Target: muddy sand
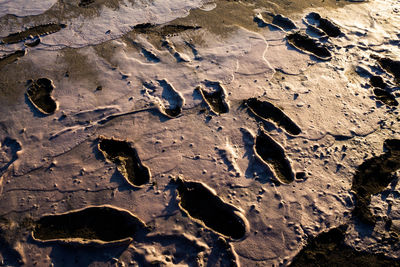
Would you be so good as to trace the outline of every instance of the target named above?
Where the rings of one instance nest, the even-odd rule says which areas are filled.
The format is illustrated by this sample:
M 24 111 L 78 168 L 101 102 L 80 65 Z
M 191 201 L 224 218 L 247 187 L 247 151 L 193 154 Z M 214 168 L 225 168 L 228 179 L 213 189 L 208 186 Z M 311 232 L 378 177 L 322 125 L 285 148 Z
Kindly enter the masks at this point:
M 176 0 L 76 0 L 72 1 L 50 0 L 0 1 L 0 264 L 6 266 L 331 266 L 335 265 L 400 266 L 400 132 L 398 103 L 399 99 L 400 59 L 399 54 L 400 2 L 393 0 L 349 1 L 341 0 L 280 1 Z

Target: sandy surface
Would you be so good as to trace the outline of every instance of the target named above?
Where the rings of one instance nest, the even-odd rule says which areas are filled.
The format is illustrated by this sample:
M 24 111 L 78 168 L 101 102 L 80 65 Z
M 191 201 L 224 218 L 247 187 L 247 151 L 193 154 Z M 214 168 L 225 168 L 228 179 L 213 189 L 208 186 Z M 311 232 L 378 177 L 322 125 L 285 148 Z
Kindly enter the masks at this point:
M 0 262 L 5 265 L 44 266 L 222 266 L 262 266 L 315 265 L 322 262 L 346 262 L 395 265 L 400 256 L 400 189 L 398 183 L 399 147 L 396 140 L 400 135 L 398 123 L 399 51 L 400 3 L 393 0 L 353 1 L 170 1 L 44 1 L 20 9 L 21 1 L 0 1 L 0 135 Z M 109 217 L 114 214 L 122 224 L 134 224 L 138 231 L 123 234 Z M 308 41 L 288 42 L 298 30 Z M 316 53 L 322 46 L 331 56 L 323 58 Z M 332 27 L 337 27 L 341 34 L 332 38 Z

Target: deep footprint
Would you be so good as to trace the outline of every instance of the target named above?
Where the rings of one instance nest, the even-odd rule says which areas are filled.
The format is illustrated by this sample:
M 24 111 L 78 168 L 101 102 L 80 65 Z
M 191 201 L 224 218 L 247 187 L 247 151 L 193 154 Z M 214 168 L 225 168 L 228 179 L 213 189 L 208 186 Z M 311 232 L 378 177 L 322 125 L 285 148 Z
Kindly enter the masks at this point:
M 299 266 L 400 266 L 399 261 L 387 257 L 382 254 L 374 254 L 367 252 L 360 252 L 345 244 L 345 238 L 346 226 L 342 225 L 337 228 L 334 228 L 328 231 L 320 234 L 316 237 L 309 240 L 307 245 L 297 254 L 290 265 L 294 267 Z
M 283 16 L 279 14 L 272 16 L 272 23 L 275 27 L 276 26 L 285 31 L 289 31 L 291 30 L 298 29 L 298 28 L 293 21 L 288 18 Z
M 370 225 L 375 225 L 376 219 L 374 215 L 370 212 L 369 206 L 372 194 L 376 194 L 384 190 L 394 178 L 392 174 L 397 170 L 400 169 L 400 140 L 396 139 L 386 139 L 384 145 L 388 151 L 382 155 L 368 159 L 359 166 L 353 178 L 352 190 L 355 192 L 356 198 L 356 204 L 353 213 L 355 216 L 363 222 Z
M 105 158 L 116 164 L 118 170 L 127 181 L 131 185 L 139 187 L 149 182 L 151 177 L 150 171 L 148 167 L 142 164 L 136 150 L 130 142 L 111 138 L 110 139 L 103 136 L 99 136 L 98 148 L 103 154 Z
M 6 65 L 12 63 L 16 61 L 20 58 L 24 56 L 26 53 L 26 51 L 24 50 L 19 50 L 12 53 L 1 58 L 0 59 L 0 69 L 4 67 Z
M 375 76 L 371 76 L 369 81 L 371 85 L 371 86 L 376 87 L 383 89 L 385 89 L 387 86 L 387 84 L 386 84 L 381 76 L 379 76 L 373 75 Z
M 254 151 L 257 157 L 265 164 L 270 168 L 274 175 L 277 180 L 281 183 L 287 184 L 292 182 L 295 177 L 289 160 L 286 156 L 283 147 L 274 140 L 261 128 L 259 135 L 255 138 Z
M 223 113 L 227 113 L 229 110 L 229 106 L 227 102 L 226 101 L 226 94 L 224 89 L 220 84 L 219 82 L 212 82 L 206 81 L 206 86 L 213 89 L 213 91 L 207 91 L 205 90 L 201 87 L 200 86 L 196 88 L 200 93 L 202 97 L 207 104 L 211 110 L 213 112 L 218 115 L 222 114 Z
M 304 34 L 297 32 L 296 33 L 292 33 L 287 35 L 287 42 L 296 48 L 306 53 L 310 53 L 316 57 L 322 60 L 329 60 L 333 57 L 332 56 L 328 49 L 316 40 Z
M 174 118 L 181 114 L 183 105 L 184 105 L 184 99 L 182 95 L 169 83 L 165 80 L 160 80 L 158 81 L 159 85 L 163 88 L 162 96 L 168 103 L 168 107 L 161 107 L 161 111 L 166 115 L 171 118 Z
M 33 27 L 21 32 L 15 33 L 13 33 L 1 39 L 1 43 L 6 44 L 12 44 L 20 42 L 33 37 L 37 37 L 50 34 L 57 32 L 66 27 L 66 25 L 64 24 L 59 24 L 51 23 L 49 24 L 41 25 Z
M 398 103 L 394 96 L 390 93 L 383 89 L 378 88 L 374 88 L 373 91 L 377 99 L 381 101 L 385 104 L 389 106 L 398 106 Z
M 337 37 L 341 35 L 342 33 L 340 29 L 336 24 L 325 18 L 322 18 L 319 14 L 315 12 L 311 12 L 305 17 L 308 23 L 320 29 L 328 35 L 328 36 L 333 37 Z
M 178 177 L 175 181 L 177 185 L 177 189 L 180 200 L 179 204 L 180 208 L 184 211 L 191 217 L 199 221 L 209 228 L 227 237 L 235 239 L 239 239 L 243 238 L 248 230 L 248 223 L 244 216 L 239 211 L 237 208 L 225 202 L 217 196 L 215 192 L 207 186 L 202 183 L 197 182 L 185 181 Z
M 95 207 L 90 207 L 79 210 L 75 210 L 61 214 L 44 216 L 38 220 L 32 233 L 34 239 L 40 241 L 56 241 L 67 242 L 74 241 L 83 244 L 87 243 L 91 241 L 102 244 L 105 243 L 113 243 L 131 240 L 138 235 L 140 231 L 146 231 L 146 225 L 139 219 L 129 212 L 109 206 L 97 206 Z
M 301 129 L 285 114 L 284 114 L 282 110 L 274 106 L 273 104 L 266 101 L 261 101 L 255 98 L 251 98 L 247 100 L 246 99 L 245 103 L 253 114 L 262 119 L 267 121 L 271 121 L 275 122 L 278 126 L 282 127 L 289 133 L 293 135 L 297 135 L 301 133 Z
M 397 84 L 398 85 L 400 85 L 400 61 L 395 61 L 387 57 L 380 57 L 376 55 L 371 55 L 371 58 L 376 59 L 378 63 L 382 69 L 383 69 L 389 73 L 391 73 L 394 77 Z
M 29 86 L 27 90 L 27 94 L 28 98 L 31 102 L 38 110 L 44 114 L 48 115 L 54 113 L 57 108 L 57 105 L 55 101 L 52 97 L 51 94 L 54 88 L 55 88 L 53 83 L 50 79 L 44 78 L 39 78 L 41 79 L 33 80 L 29 81 Z

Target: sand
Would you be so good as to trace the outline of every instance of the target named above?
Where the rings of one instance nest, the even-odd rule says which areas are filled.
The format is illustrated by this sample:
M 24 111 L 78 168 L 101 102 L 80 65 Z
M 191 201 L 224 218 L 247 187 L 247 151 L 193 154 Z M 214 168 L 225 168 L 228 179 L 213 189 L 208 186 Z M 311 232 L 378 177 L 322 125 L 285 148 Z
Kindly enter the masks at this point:
M 349 1 L 224 1 L 160 1 L 29 1 L 22 1 L 0 1 L 0 259 L 1 264 L 12 266 L 234 266 L 315 266 L 326 264 L 398 265 L 400 244 L 400 189 L 398 183 L 400 129 L 398 125 L 399 51 L 400 4 L 393 0 Z

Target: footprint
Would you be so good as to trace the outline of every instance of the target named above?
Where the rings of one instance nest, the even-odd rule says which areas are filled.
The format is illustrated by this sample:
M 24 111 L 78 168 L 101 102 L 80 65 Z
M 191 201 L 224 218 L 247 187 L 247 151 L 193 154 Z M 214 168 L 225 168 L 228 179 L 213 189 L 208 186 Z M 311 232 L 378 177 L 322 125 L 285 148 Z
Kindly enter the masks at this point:
M 0 144 L 0 177 L 3 173 L 12 163 L 18 159 L 18 157 L 17 152 L 21 150 L 21 144 L 16 140 L 9 137 L 6 137 Z
M 251 98 L 247 100 L 246 99 L 245 103 L 251 112 L 258 117 L 262 119 L 267 121 L 271 121 L 275 122 L 278 126 L 283 127 L 288 133 L 293 135 L 297 135 L 301 133 L 301 129 L 285 114 L 284 114 L 282 110 L 274 106 L 273 104 L 266 101 L 261 101 L 255 98 Z
M 363 222 L 371 225 L 375 225 L 376 219 L 368 207 L 370 203 L 372 194 L 377 194 L 386 188 L 394 178 L 392 174 L 397 170 L 400 169 L 400 139 L 388 139 L 384 141 L 384 146 L 388 151 L 382 155 L 368 159 L 359 166 L 353 178 L 352 189 L 355 193 L 356 197 L 356 203 L 353 214 Z
M 178 177 L 174 182 L 177 184 L 177 189 L 179 200 L 179 205 L 182 210 L 189 215 L 189 217 L 199 222 L 208 228 L 226 237 L 229 237 L 236 240 L 244 238 L 248 230 L 249 225 L 246 219 L 240 211 L 235 207 L 225 202 L 217 196 L 214 190 L 202 183 L 189 181 L 185 181 Z
M 217 82 L 205 81 L 205 85 L 210 88 L 214 90 L 210 91 L 207 91 L 200 86 L 196 88 L 200 93 L 202 97 L 209 107 L 211 111 L 218 115 L 229 112 L 229 106 L 227 102 L 226 101 L 226 93 L 225 89 L 221 86 L 219 82 Z
M 305 18 L 307 22 L 307 23 L 320 29 L 328 35 L 328 36 L 333 37 L 337 37 L 341 35 L 342 33 L 340 29 L 336 24 L 329 20 L 325 18 L 322 18 L 319 14 L 315 12 L 310 12 Z
M 145 23 L 143 24 L 139 24 L 134 26 L 134 31 L 138 33 L 147 34 L 155 34 L 164 37 L 170 35 L 176 34 L 184 31 L 201 29 L 201 27 L 200 26 L 180 25 L 156 25 L 149 23 Z
M 87 7 L 94 3 L 96 1 L 94 0 L 81 0 L 78 5 L 80 7 Z
M 261 14 L 257 14 L 254 18 L 254 21 L 259 24 L 257 25 L 260 27 L 266 27 L 267 25 L 271 25 L 278 28 L 279 29 L 285 31 L 290 31 L 298 28 L 294 22 L 290 19 L 280 14 L 275 15 L 271 13 L 266 12 L 262 14 L 264 14 L 265 14 L 267 18 L 270 23 L 269 23 L 264 20 L 264 16 Z
M 168 81 L 164 79 L 165 80 L 160 80 L 158 81 L 159 85 L 163 88 L 162 96 L 168 103 L 168 107 L 162 107 L 161 110 L 164 114 L 171 118 L 177 117 L 182 112 L 182 108 L 184 104 L 184 98 Z
M 381 76 L 373 75 L 370 78 L 369 83 L 370 81 L 371 86 L 376 87 L 383 89 L 385 89 L 387 86 L 387 84 L 386 84 Z
M 67 25 L 63 24 L 49 23 L 51 24 L 46 24 L 33 27 L 21 32 L 11 34 L 6 37 L 2 38 L 0 41 L 0 43 L 5 44 L 12 44 L 17 43 L 21 41 L 23 41 L 29 38 L 37 37 L 50 34 L 57 32 L 66 27 L 66 26 Z
M 387 72 L 393 75 L 398 86 L 399 84 L 400 86 L 400 61 L 395 61 L 387 57 L 380 57 L 376 55 L 371 55 L 371 59 L 372 58 L 378 61 L 379 66 Z
M 16 61 L 21 57 L 23 57 L 26 53 L 26 51 L 24 50 L 19 50 L 12 53 L 1 58 L 0 59 L 0 69 L 4 67 L 6 65 L 12 63 Z
M 296 255 L 289 266 L 297 267 L 298 266 L 399 266 L 398 261 L 387 257 L 382 254 L 375 254 L 364 251 L 360 252 L 349 246 L 345 242 L 345 234 L 347 229 L 347 225 L 342 225 L 327 232 L 323 232 L 314 238 L 310 238 L 307 245 Z
M 162 44 L 162 46 L 166 48 L 171 54 L 172 55 L 174 56 L 178 63 L 181 62 L 190 62 L 190 58 L 186 54 L 180 53 L 176 50 L 172 43 L 167 40 L 164 40 Z
M 36 80 L 29 80 L 29 86 L 26 93 L 28 98 L 31 102 L 38 110 L 44 114 L 48 115 L 54 113 L 57 108 L 57 102 L 52 98 L 51 93 L 55 87 L 53 83 L 50 79 L 45 78 L 41 78 Z
M 376 99 L 380 100 L 380 101 L 389 106 L 398 106 L 398 103 L 394 96 L 390 93 L 383 89 L 379 88 L 374 88 L 373 91 L 376 97 Z
M 116 208 L 108 205 L 96 206 L 84 208 L 85 209 L 75 210 L 60 214 L 44 216 L 35 222 L 35 226 L 32 235 L 34 240 L 44 242 L 57 241 L 68 244 L 68 243 L 84 245 L 89 245 L 93 244 L 98 245 L 112 244 L 129 243 L 142 232 L 148 231 L 145 223 L 128 211 Z
M 297 33 L 291 33 L 287 35 L 287 39 L 288 43 L 303 52 L 311 54 L 318 58 L 322 60 L 329 60 L 333 57 L 332 56 L 328 49 L 323 45 L 317 41 L 317 40 L 299 32 L 295 32 Z
M 289 159 L 286 156 L 283 147 L 270 137 L 264 130 L 265 129 L 260 129 L 260 133 L 255 139 L 255 143 L 253 149 L 258 159 L 269 167 L 277 180 L 281 183 L 287 184 L 292 182 L 295 176 L 294 176 Z
M 129 184 L 135 187 L 140 187 L 149 182 L 151 177 L 150 171 L 148 167 L 142 164 L 136 150 L 131 142 L 116 139 L 112 138 L 107 138 L 103 136 L 99 136 L 98 148 L 102 153 L 106 159 L 116 164 L 118 170 L 126 180 Z

